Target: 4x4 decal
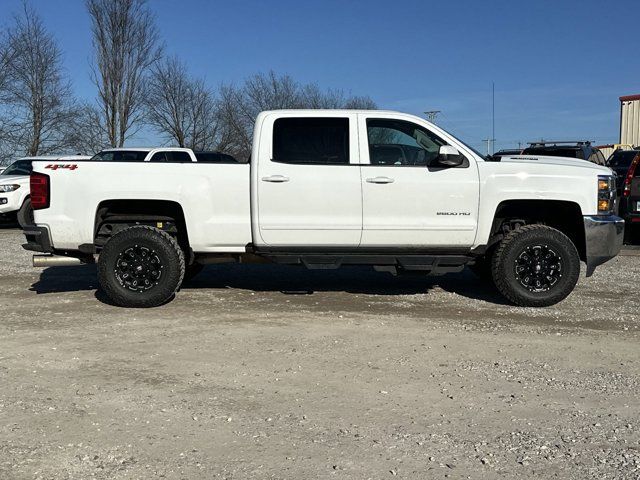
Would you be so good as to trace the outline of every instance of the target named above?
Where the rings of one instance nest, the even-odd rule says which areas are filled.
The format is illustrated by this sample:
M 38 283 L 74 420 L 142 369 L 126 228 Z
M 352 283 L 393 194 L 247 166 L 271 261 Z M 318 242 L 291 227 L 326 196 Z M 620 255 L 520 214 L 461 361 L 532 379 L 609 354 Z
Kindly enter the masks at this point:
M 53 171 L 60 169 L 67 169 L 72 171 L 77 169 L 79 165 L 75 164 L 50 164 L 45 167 L 46 169 L 55 170 Z

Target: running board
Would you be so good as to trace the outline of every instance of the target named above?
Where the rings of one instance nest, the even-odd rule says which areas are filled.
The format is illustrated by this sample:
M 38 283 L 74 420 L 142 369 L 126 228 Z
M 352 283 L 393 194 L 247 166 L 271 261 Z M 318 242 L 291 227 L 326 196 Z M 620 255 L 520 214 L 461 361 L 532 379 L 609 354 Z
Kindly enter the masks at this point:
M 275 263 L 291 265 L 300 265 L 312 270 L 332 270 L 347 265 L 374 265 L 377 270 L 395 272 L 400 273 L 404 271 L 421 272 L 432 274 L 456 273 L 462 271 L 465 265 L 473 260 L 473 256 L 459 255 L 398 255 L 380 254 L 376 255 L 360 254 L 347 254 L 343 255 L 333 254 L 310 254 L 288 253 L 270 253 L 261 255 Z

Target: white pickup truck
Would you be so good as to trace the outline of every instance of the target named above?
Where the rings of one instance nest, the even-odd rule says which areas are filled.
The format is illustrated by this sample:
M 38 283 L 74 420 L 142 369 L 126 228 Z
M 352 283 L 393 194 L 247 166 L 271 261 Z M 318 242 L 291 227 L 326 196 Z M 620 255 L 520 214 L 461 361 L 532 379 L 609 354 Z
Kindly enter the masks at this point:
M 391 273 L 420 272 L 435 274 L 460 271 L 468 264 L 483 277 L 492 279 L 499 291 L 515 304 L 525 306 L 549 306 L 567 297 L 578 281 L 581 260 L 585 262 L 587 275 L 620 251 L 625 223 L 613 213 L 617 195 L 611 170 L 583 160 L 534 156 L 486 158 L 437 126 L 415 116 L 389 111 L 265 111 L 256 118 L 251 163 L 175 161 L 152 162 L 150 150 L 136 160 L 114 161 L 106 154 L 84 162 L 35 162 L 31 179 L 31 197 L 36 223 L 26 229 L 26 249 L 46 254 L 33 256 L 35 266 L 98 262 L 99 285 L 114 304 L 131 307 L 153 307 L 170 300 L 185 279 L 197 273 L 203 264 L 227 262 L 269 262 L 304 266 L 311 269 L 330 269 L 345 265 L 369 265 Z

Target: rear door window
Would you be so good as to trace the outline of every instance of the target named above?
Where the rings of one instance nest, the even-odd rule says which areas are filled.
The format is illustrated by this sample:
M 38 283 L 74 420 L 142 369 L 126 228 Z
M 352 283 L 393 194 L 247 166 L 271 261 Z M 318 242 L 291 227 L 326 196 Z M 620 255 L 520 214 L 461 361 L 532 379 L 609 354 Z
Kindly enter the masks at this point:
M 273 161 L 281 163 L 327 165 L 344 165 L 349 164 L 349 118 L 334 118 L 279 118 L 274 122 L 273 133 Z

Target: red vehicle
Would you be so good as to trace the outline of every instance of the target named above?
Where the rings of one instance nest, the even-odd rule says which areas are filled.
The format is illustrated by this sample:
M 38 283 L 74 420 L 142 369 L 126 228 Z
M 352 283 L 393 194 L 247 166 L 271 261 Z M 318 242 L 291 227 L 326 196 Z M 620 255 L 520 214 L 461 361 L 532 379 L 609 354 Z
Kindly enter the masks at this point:
M 627 230 L 630 235 L 637 236 L 637 232 L 640 227 L 640 150 L 624 151 L 626 161 L 629 165 L 623 177 L 616 167 L 613 155 L 609 162 L 609 166 L 617 172 L 617 179 L 621 187 L 620 207 L 619 208 L 620 215 L 626 220 L 628 226 Z M 622 154 L 620 159 L 622 163 Z

